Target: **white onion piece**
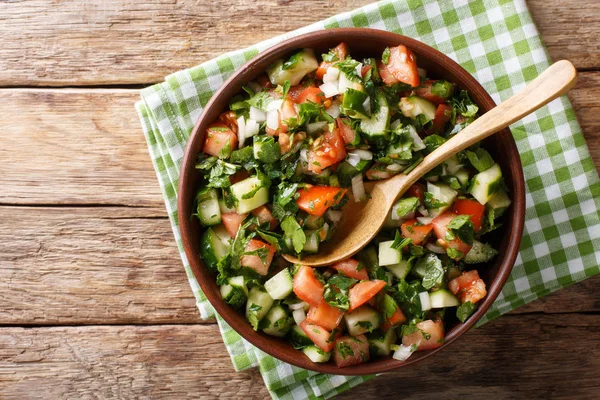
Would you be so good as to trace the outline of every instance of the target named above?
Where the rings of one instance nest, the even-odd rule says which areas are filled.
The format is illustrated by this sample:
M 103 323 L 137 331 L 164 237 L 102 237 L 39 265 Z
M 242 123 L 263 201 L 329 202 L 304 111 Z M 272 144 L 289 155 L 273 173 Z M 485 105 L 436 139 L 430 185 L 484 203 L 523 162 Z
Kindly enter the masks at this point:
M 407 360 L 412 354 L 415 350 L 414 350 L 413 346 L 408 346 L 400 345 L 398 349 L 393 354 L 392 358 L 396 360 L 403 361 Z
M 431 309 L 431 305 L 429 293 L 427 292 L 420 292 L 419 295 L 420 300 L 421 304 L 421 307 L 423 311 L 427 311 Z
M 276 109 L 272 109 L 274 110 L 269 110 L 267 113 L 266 123 L 268 128 L 275 130 L 279 128 L 279 111 Z
M 279 99 L 278 99 L 271 101 L 267 106 L 267 107 L 266 111 L 268 112 L 274 110 L 279 110 L 281 107 L 283 103 L 283 100 Z
M 393 172 L 398 172 L 405 168 L 403 167 L 405 166 L 398 164 L 394 163 L 387 166 L 386 169 Z
M 306 314 L 304 310 L 302 309 L 297 309 L 292 312 L 293 318 L 297 325 L 303 322 L 306 318 Z
M 307 162 L 308 162 L 307 153 L 307 149 L 305 148 L 300 151 L 300 157 L 302 161 Z
M 306 304 L 305 302 L 301 302 L 297 303 L 289 305 L 289 308 L 292 310 L 303 309 Z
M 356 74 L 360 77 L 362 77 L 362 69 L 363 65 L 362 63 L 358 63 L 358 64 L 355 69 Z
M 244 134 L 245 138 L 248 138 L 257 134 L 258 134 L 260 127 L 258 123 L 254 120 L 249 118 L 246 122 L 245 130 Z
M 337 85 L 333 82 L 326 82 L 328 83 L 323 83 L 319 88 L 324 94 L 326 98 L 330 98 L 334 96 L 339 94 L 339 91 Z
M 463 166 L 462 164 L 457 164 L 452 166 L 451 166 L 447 168 L 447 170 L 448 174 L 453 175 L 460 170 Z M 444 165 L 445 167 L 445 164 Z
M 327 124 L 327 122 L 325 121 L 318 121 L 320 122 L 316 122 L 307 124 L 306 129 L 307 127 L 307 133 L 312 134 L 318 132 L 324 128 Z
M 429 216 L 429 212 L 426 207 L 422 206 L 419 206 L 417 209 L 423 216 L 427 217 Z
M 262 110 L 252 106 L 250 109 L 249 114 L 249 118 L 256 121 L 257 122 L 262 122 L 266 121 L 266 113 Z
M 431 224 L 434 218 L 432 217 L 416 217 L 417 221 L 422 224 L 425 225 Z
M 351 165 L 354 167 L 356 167 L 361 160 L 360 156 L 354 153 L 348 152 L 346 161 Z
M 402 221 L 413 219 L 415 217 L 415 213 L 416 212 L 412 211 L 406 214 L 401 217 L 398 215 L 398 211 L 397 209 L 398 203 L 396 203 L 393 207 L 391 213 L 391 215 L 392 219 Z
M 343 212 L 339 210 L 333 210 L 329 209 L 326 213 L 326 217 L 331 221 L 335 223 L 340 221 L 343 215 Z
M 362 149 L 356 149 L 349 152 L 347 153 L 350 154 L 356 154 L 362 160 L 372 160 L 373 158 L 373 153 L 370 151 Z
M 326 113 L 332 117 L 332 118 L 336 118 L 339 117 L 340 113 L 339 103 L 338 105 L 338 103 L 334 101 L 330 107 L 326 109 Z
M 326 83 L 336 83 L 336 88 L 337 86 L 337 82 L 339 78 L 340 71 L 338 68 L 334 67 L 329 67 L 323 77 L 323 82 Z
M 355 202 L 359 202 L 365 199 L 366 199 L 366 192 L 364 186 L 363 178 L 362 174 L 360 174 L 353 177 L 351 183 L 352 181 L 352 188 L 354 200 Z
M 401 122 L 399 118 L 398 120 L 394 121 L 390 124 L 390 129 L 393 130 L 394 130 L 401 125 Z
M 241 148 L 244 146 L 244 142 L 246 137 L 245 134 L 245 121 L 243 116 L 241 116 L 237 119 L 238 131 L 238 147 Z
M 415 129 L 411 124 L 408 128 L 409 133 L 413 141 L 412 149 L 418 151 L 426 148 L 426 146 L 421 138 L 420 138 Z
M 446 252 L 443 248 L 432 243 L 427 243 L 425 247 L 429 250 L 437 254 L 446 254 Z
M 418 75 L 421 77 L 426 77 L 427 75 L 427 73 L 425 69 L 419 68 L 418 69 Z
M 250 81 L 252 82 L 248 82 L 247 86 L 251 88 L 250 89 L 256 93 L 260 92 L 263 89 L 260 84 L 256 83 L 258 82 Z

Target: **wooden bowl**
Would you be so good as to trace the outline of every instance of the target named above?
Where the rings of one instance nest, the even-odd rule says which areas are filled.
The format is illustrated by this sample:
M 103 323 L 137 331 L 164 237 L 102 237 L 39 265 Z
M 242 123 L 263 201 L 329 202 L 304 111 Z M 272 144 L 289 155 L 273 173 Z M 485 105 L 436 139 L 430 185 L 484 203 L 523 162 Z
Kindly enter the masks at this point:
M 200 176 L 194 166 L 203 145 L 206 128 L 227 108 L 229 99 L 240 91 L 243 85 L 252 80 L 261 73 L 277 58 L 288 56 L 295 50 L 303 48 L 314 48 L 317 54 L 325 53 L 331 48 L 343 41 L 349 45 L 351 53 L 356 58 L 364 56 L 380 56 L 385 48 L 404 44 L 417 55 L 419 67 L 426 69 L 429 76 L 450 81 L 469 92 L 482 111 L 487 112 L 496 105 L 484 89 L 471 75 L 455 62 L 435 49 L 411 38 L 380 30 L 356 28 L 341 28 L 317 31 L 286 40 L 261 53 L 233 74 L 211 98 L 191 133 L 181 168 L 178 203 L 180 229 L 185 251 L 195 277 L 209 300 L 219 314 L 244 338 L 263 351 L 281 360 L 299 367 L 323 373 L 350 375 L 375 374 L 394 370 L 417 362 L 442 350 L 468 330 L 485 314 L 500 292 L 511 271 L 517 255 L 523 230 L 525 197 L 523 172 L 518 151 L 510 131 L 506 129 L 486 139 L 484 146 L 501 166 L 513 203 L 504 216 L 503 226 L 489 238 L 499 251 L 494 263 L 478 270 L 488 289 L 488 294 L 479 304 L 477 311 L 464 323 L 457 323 L 447 331 L 445 342 L 439 349 L 414 353 L 407 361 L 401 362 L 388 357 L 373 360 L 367 363 L 338 369 L 332 362 L 322 364 L 314 363 L 284 340 L 253 330 L 243 314 L 235 311 L 221 299 L 219 288 L 215 281 L 215 275 L 205 267 L 200 257 L 199 244 L 203 229 L 196 218 L 192 218 L 195 193 L 198 189 Z

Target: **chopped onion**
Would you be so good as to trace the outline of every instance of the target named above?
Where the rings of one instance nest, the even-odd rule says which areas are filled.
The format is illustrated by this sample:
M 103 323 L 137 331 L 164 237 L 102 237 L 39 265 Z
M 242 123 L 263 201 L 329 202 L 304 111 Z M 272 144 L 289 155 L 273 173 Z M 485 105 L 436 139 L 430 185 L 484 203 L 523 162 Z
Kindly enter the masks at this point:
M 340 93 L 337 86 L 334 82 L 326 82 L 328 83 L 323 83 L 319 88 L 324 94 L 326 98 L 330 98 Z
M 419 298 L 421 303 L 421 307 L 423 311 L 427 311 L 431 309 L 431 305 L 429 293 L 425 291 L 426 292 L 420 292 L 419 294 Z
M 408 346 L 400 345 L 393 355 L 392 358 L 400 361 L 404 361 L 408 359 L 412 354 L 415 351 L 412 345 Z
M 343 215 L 343 212 L 338 210 L 333 210 L 329 209 L 326 213 L 326 217 L 331 221 L 335 223 L 339 222 L 341 219 Z
M 323 82 L 326 83 L 336 83 L 336 88 L 337 86 L 337 82 L 339 78 L 340 71 L 338 68 L 334 67 L 329 67 L 323 77 Z
M 307 150 L 308 149 L 304 148 L 300 151 L 300 157 L 302 161 L 307 162 L 308 162 L 307 154 Z
M 316 122 L 307 124 L 306 129 L 307 127 L 307 133 L 312 134 L 321 131 L 327 124 L 327 122 L 325 121 L 318 121 L 320 122 Z
M 279 99 L 278 99 L 271 101 L 267 106 L 267 112 L 274 110 L 279 110 L 281 107 L 283 103 L 283 100 Z M 268 120 L 268 116 L 267 114 L 267 118 Z
M 425 247 L 434 253 L 439 254 L 446 254 L 446 252 L 443 248 L 432 243 L 427 243 Z
M 356 154 L 362 160 L 372 160 L 373 158 L 373 153 L 370 151 L 362 149 L 356 149 L 349 152 L 347 153 L 350 154 Z
M 241 116 L 237 119 L 238 131 L 238 147 L 241 148 L 244 146 L 244 142 L 246 137 L 245 134 L 245 121 L 243 116 Z
M 268 128 L 275 130 L 279 128 L 279 111 L 276 109 L 272 109 L 274 110 L 269 110 L 267 113 L 266 123 Z
M 250 119 L 254 120 L 259 123 L 262 122 L 266 121 L 266 113 L 262 110 L 252 106 L 250 109 L 249 114 Z
M 426 146 L 423 141 L 417 133 L 415 129 L 412 125 L 409 125 L 408 130 L 409 133 L 413 141 L 412 149 L 418 151 L 426 148 Z
M 422 206 L 420 206 L 416 209 L 424 216 L 427 217 L 429 216 L 429 212 L 426 207 Z
M 401 125 L 401 120 L 399 119 L 395 121 L 390 124 L 390 128 L 391 130 L 395 130 L 397 128 Z
M 336 118 L 339 117 L 340 113 L 340 110 L 339 105 L 335 100 L 330 107 L 326 109 L 326 113 L 332 117 L 332 118 Z
M 387 166 L 386 169 L 393 172 L 398 172 L 404 169 L 405 167 L 402 165 L 394 163 Z
M 418 75 L 421 77 L 427 77 L 427 73 L 425 69 L 419 68 L 418 69 Z
M 355 69 L 356 74 L 360 77 L 362 77 L 362 69 L 363 65 L 362 63 L 358 63 L 358 64 Z
M 447 168 L 447 173 L 451 175 L 453 175 L 460 170 L 463 166 L 462 164 L 457 164 L 452 166 L 451 166 Z
M 365 199 L 366 199 L 366 192 L 364 186 L 363 178 L 362 173 L 358 175 L 354 176 L 351 181 L 352 185 L 352 189 L 354 200 L 355 202 L 359 202 Z
M 422 224 L 425 225 L 431 224 L 432 220 L 433 222 L 433 217 L 416 217 L 417 221 Z
M 256 82 L 252 81 L 247 83 L 248 87 L 250 87 L 250 89 L 256 93 L 257 93 L 263 90 L 262 86 Z
M 325 239 L 326 238 L 329 232 L 330 227 L 328 223 L 326 222 L 325 222 L 322 227 L 321 229 L 324 234 Z
M 303 322 L 306 318 L 306 314 L 304 310 L 302 309 L 297 309 L 292 312 L 293 318 L 297 325 Z
M 296 303 L 289 305 L 289 308 L 292 310 L 303 309 L 304 307 L 307 303 L 303 302 L 298 302 L 300 303 Z
M 371 113 L 371 104 L 370 97 L 367 97 L 363 103 L 362 104 L 363 107 L 365 111 L 369 114 Z
M 252 119 L 247 119 L 246 122 L 245 130 L 244 134 L 245 138 L 248 138 L 257 134 L 258 134 L 259 130 L 259 125 L 256 121 Z
M 351 166 L 356 167 L 361 160 L 360 156 L 354 153 L 350 152 L 347 153 L 347 158 L 346 160 Z

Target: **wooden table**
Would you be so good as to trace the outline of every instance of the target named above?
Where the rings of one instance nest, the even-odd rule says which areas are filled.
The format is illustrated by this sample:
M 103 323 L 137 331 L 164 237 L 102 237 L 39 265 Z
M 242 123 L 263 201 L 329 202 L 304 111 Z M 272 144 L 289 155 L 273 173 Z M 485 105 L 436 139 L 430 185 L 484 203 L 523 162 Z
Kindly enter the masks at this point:
M 235 374 L 214 321 L 200 321 L 175 245 L 133 103 L 139 98 L 138 89 L 162 79 L 166 74 L 318 20 L 319 15 L 348 11 L 371 0 L 225 1 L 142 1 L 104 0 L 99 2 L 30 0 L 0 2 L 0 144 L 0 398 L 92 398 L 181 397 L 262 399 L 269 396 L 256 369 Z M 409 369 L 381 377 L 339 397 L 362 399 L 394 397 L 413 398 L 598 398 L 600 386 L 600 278 L 594 278 L 539 300 L 467 334 L 440 356 Z M 600 169 L 600 1 L 565 2 L 558 0 L 533 0 L 528 3 L 553 59 L 569 58 L 580 70 L 580 84 L 570 93 L 596 164 Z

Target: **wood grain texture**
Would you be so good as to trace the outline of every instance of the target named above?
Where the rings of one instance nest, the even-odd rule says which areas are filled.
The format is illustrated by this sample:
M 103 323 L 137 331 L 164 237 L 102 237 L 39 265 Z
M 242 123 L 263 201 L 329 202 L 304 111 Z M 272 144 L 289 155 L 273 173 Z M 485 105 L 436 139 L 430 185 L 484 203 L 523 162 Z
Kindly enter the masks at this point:
M 37 398 L 143 398 L 266 399 L 268 394 L 256 370 L 235 373 L 215 325 L 156 326 L 91 326 L 87 327 L 7 328 L 0 329 L 0 393 L 7 398 Z M 545 315 L 522 315 L 505 317 L 466 334 L 438 357 L 431 358 L 406 370 L 383 375 L 342 395 L 340 399 L 369 399 L 396 398 L 400 395 L 405 399 L 477 399 L 485 397 L 509 399 L 524 398 L 534 399 L 561 398 L 593 399 L 600 387 L 596 374 L 600 367 L 600 348 L 589 345 L 600 341 L 600 331 L 594 327 L 600 323 L 599 315 L 561 315 L 560 319 Z M 578 356 L 566 357 L 565 350 Z
M 193 0 L 173 1 L 152 0 L 148 1 L 108 0 L 100 2 L 88 2 L 84 0 L 53 2 L 51 7 L 46 0 L 27 0 L 0 2 L 0 86 L 48 86 L 142 84 L 161 81 L 164 76 L 175 71 L 201 63 L 223 53 L 241 48 L 320 20 L 324 17 L 351 10 L 371 2 L 370 0 L 294 0 L 273 0 L 210 2 Z M 558 0 L 529 0 L 527 2 L 551 55 L 555 59 L 568 58 L 580 68 L 600 68 L 600 4 L 595 0 L 582 0 L 575 2 L 565 2 Z

